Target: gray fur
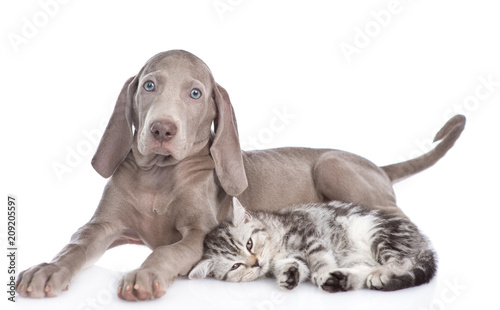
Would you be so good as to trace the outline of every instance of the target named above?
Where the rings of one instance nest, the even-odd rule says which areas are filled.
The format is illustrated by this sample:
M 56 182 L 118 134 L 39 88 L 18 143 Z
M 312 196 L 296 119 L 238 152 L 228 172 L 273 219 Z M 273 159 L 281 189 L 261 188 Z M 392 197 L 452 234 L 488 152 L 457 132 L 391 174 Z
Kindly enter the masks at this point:
M 203 259 L 193 268 L 189 275 L 191 279 L 212 276 L 220 280 L 240 282 L 254 280 L 263 276 L 275 277 L 282 288 L 293 289 L 301 282 L 308 279 L 324 291 L 333 292 L 366 288 L 387 291 L 402 289 L 428 283 L 436 273 L 436 256 L 426 237 L 421 234 L 416 226 L 406 218 L 356 205 L 338 202 L 306 204 L 272 212 L 245 211 L 236 197 L 233 202 L 234 217 L 231 223 L 222 223 L 210 232 L 205 238 Z

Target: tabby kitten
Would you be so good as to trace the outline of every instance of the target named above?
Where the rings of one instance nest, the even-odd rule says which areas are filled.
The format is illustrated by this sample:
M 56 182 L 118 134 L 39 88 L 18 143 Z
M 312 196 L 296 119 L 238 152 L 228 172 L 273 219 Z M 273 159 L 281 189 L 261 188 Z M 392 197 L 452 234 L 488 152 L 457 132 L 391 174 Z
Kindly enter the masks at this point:
M 382 211 L 368 209 L 361 206 L 334 201 L 329 203 L 297 206 L 275 212 L 247 212 L 235 197 L 233 203 L 233 223 L 222 223 L 207 235 L 204 242 L 204 257 L 189 273 L 189 279 L 211 277 L 226 281 L 251 281 L 264 276 L 276 277 L 280 288 L 293 289 L 301 282 L 309 279 L 322 290 L 329 292 L 345 291 L 365 288 L 388 291 L 402 289 L 428 283 L 436 273 L 436 262 L 435 255 L 427 239 L 421 234 L 416 226 L 406 218 L 391 215 Z

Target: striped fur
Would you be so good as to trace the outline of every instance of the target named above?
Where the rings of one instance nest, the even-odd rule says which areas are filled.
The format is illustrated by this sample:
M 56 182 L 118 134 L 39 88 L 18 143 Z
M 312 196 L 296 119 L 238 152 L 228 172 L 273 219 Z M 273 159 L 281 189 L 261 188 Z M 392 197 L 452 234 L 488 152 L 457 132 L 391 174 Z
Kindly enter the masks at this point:
M 235 198 L 233 223 L 223 223 L 207 234 L 204 244 L 204 258 L 190 271 L 189 278 L 203 278 L 209 276 L 226 281 L 250 281 L 266 275 L 277 279 L 279 285 L 286 289 L 293 289 L 301 282 L 309 279 L 322 290 L 330 292 L 344 291 L 365 288 L 388 291 L 402 289 L 428 283 L 436 273 L 436 257 L 426 237 L 421 234 L 416 226 L 406 218 L 395 216 L 360 206 L 335 201 L 328 203 L 296 206 L 276 212 L 246 212 Z

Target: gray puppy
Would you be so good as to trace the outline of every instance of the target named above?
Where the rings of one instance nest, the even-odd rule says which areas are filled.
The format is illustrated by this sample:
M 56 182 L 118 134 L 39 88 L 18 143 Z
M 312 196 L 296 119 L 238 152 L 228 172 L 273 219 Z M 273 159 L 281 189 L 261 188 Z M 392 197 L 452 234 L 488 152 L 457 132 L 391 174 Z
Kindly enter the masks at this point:
M 414 160 L 381 168 L 363 158 L 343 151 L 324 149 L 287 148 L 249 152 L 240 151 L 235 117 L 227 92 L 216 83 L 209 69 L 199 58 L 185 51 L 174 50 L 157 54 L 147 62 L 137 75 L 127 80 L 118 98 L 112 115 L 92 162 L 96 171 L 106 178 L 111 176 L 93 218 L 72 236 L 70 243 L 50 262 L 37 265 L 21 273 L 17 283 L 17 292 L 24 297 L 56 297 L 82 269 L 93 264 L 107 249 L 127 243 L 148 245 L 154 251 L 138 269 L 124 276 L 118 287 L 119 297 L 128 300 L 142 300 L 161 297 L 178 275 L 185 275 L 202 256 L 204 235 L 220 222 L 228 218 L 232 196 L 238 197 L 244 205 L 252 206 L 253 210 L 278 209 L 295 204 L 336 200 L 351 202 L 397 214 L 404 214 L 397 206 L 392 184 L 432 165 L 450 149 L 464 128 L 465 120 L 464 116 L 455 116 L 437 133 L 436 140 L 442 140 L 433 150 Z M 215 133 L 210 130 L 213 122 Z

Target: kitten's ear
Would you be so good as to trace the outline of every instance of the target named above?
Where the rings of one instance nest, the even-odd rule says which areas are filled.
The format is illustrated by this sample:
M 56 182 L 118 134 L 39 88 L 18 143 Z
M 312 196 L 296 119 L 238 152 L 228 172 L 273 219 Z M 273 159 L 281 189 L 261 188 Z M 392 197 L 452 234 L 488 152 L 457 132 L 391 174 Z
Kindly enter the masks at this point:
M 242 224 L 242 223 L 246 223 L 251 219 L 251 215 L 248 213 L 240 202 L 236 197 L 233 197 L 233 216 L 232 223 L 234 226 L 238 226 Z
M 213 260 L 211 259 L 204 259 L 199 262 L 199 263 L 195 265 L 191 271 L 189 273 L 188 278 L 191 279 L 200 279 L 208 277 L 213 270 L 214 268 Z

